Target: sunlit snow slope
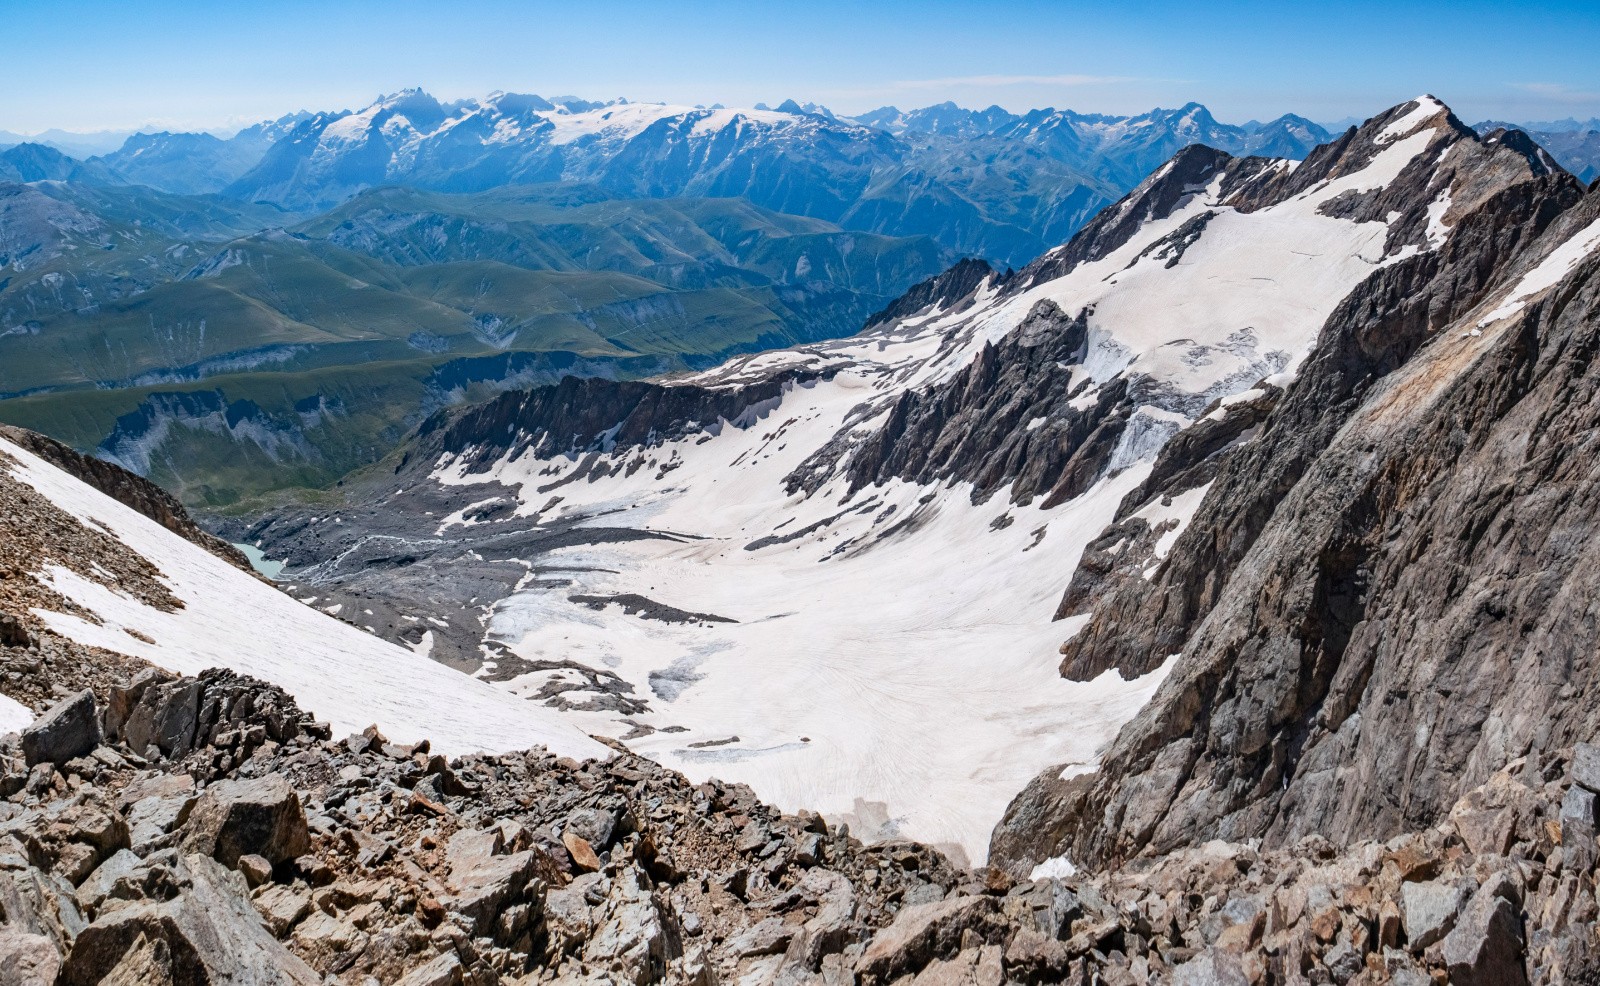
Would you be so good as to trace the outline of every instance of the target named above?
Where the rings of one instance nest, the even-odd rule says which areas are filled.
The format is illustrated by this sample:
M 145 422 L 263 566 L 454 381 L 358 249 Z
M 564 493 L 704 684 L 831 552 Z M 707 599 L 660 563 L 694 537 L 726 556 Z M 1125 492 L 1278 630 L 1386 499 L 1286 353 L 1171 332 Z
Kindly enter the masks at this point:
M 51 587 L 100 621 L 58 612 L 35 611 L 51 629 L 77 642 L 140 657 L 174 672 L 192 675 L 211 667 L 226 667 L 278 684 L 343 736 L 375 723 L 394 740 L 413 741 L 428 737 L 442 751 L 507 750 L 542 744 L 557 752 L 578 757 L 605 756 L 606 749 L 547 709 L 515 699 L 487 685 L 308 608 L 10 442 L 0 439 L 0 452 L 17 464 L 0 468 L 91 529 L 105 530 L 126 548 L 153 564 L 182 607 L 169 613 L 57 565 L 47 572 Z M 20 725 L 14 710 L 0 705 L 0 731 Z
M 517 515 L 544 524 L 650 532 L 658 536 L 620 542 L 598 536 L 532 560 L 523 586 L 493 607 L 486 640 L 510 651 L 485 672 L 537 702 L 556 694 L 586 731 L 623 737 L 632 748 L 691 775 L 746 782 L 783 808 L 811 807 L 848 820 L 860 836 L 904 835 L 963 849 L 976 864 L 1009 797 L 1048 764 L 1093 764 L 1100 748 L 1147 699 L 1166 669 L 1129 682 L 1111 673 L 1084 684 L 1059 677 L 1057 646 L 1076 626 L 1051 620 L 1086 543 L 1100 534 L 1171 436 L 1255 387 L 1289 382 L 1335 305 L 1372 271 L 1443 243 L 1452 222 L 1450 164 L 1473 139 L 1428 96 L 1379 117 L 1356 137 L 1307 161 L 1324 176 L 1297 184 L 1293 163 L 1182 155 L 1062 249 L 1009 279 L 991 278 L 973 295 L 839 343 L 749 357 L 672 385 L 731 390 L 801 370 L 803 379 L 731 420 L 703 421 L 676 440 L 617 444 L 615 428 L 588 435 L 488 435 L 439 459 L 433 479 L 448 485 L 499 481 L 517 489 Z M 1064 394 L 1020 429 L 1045 441 L 1058 423 L 1103 407 L 1115 447 L 1070 498 L 1014 497 L 1008 484 L 974 495 L 978 469 L 920 483 L 901 474 L 862 485 L 851 461 L 876 434 L 887 444 L 906 423 L 895 405 L 914 389 L 956 408 L 969 395 L 947 392 L 958 372 L 1051 305 L 1087 328 Z M 581 702 L 582 668 L 607 669 L 631 685 L 646 707 L 626 714 Z M 436 538 L 470 538 L 487 525 L 471 508 L 437 519 Z M 1200 495 L 1149 507 L 1151 520 L 1186 522 Z M 1429 198 L 1390 209 L 1381 203 L 1402 194 Z M 505 450 L 486 465 L 484 448 Z

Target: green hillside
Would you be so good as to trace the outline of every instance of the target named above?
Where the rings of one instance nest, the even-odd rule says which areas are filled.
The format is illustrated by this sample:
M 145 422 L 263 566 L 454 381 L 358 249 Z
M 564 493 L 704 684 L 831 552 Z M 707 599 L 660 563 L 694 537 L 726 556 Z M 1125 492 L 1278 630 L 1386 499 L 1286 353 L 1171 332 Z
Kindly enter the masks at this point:
M 631 376 L 709 364 L 731 354 L 849 334 L 910 285 L 943 269 L 953 259 L 930 240 L 847 232 L 819 220 L 777 214 L 734 199 L 620 201 L 585 185 L 526 186 L 466 196 L 390 188 L 372 190 L 321 216 L 300 221 L 277 210 L 140 189 L 42 185 L 0 186 L 0 249 L 14 260 L 0 283 L 0 396 L 0 418 L 118 458 L 196 503 L 215 507 L 275 489 L 322 485 L 383 455 L 428 409 L 573 372 Z

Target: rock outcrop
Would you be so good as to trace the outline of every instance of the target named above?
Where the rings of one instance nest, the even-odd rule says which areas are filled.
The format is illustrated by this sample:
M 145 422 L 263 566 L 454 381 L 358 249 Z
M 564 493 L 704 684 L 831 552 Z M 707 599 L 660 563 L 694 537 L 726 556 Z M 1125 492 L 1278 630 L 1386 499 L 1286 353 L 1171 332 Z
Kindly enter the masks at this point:
M 866 846 L 813 813 L 779 814 L 739 786 L 694 783 L 635 756 L 580 764 L 538 751 L 445 759 L 423 745 L 395 746 L 374 729 L 337 741 L 310 721 L 241 752 L 236 734 L 269 727 L 264 714 L 245 712 L 232 732 L 203 734 L 183 759 L 137 753 L 116 739 L 64 764 L 28 768 L 13 739 L 0 750 L 0 945 L 4 982 L 303 983 L 562 983 L 967 984 L 1273 982 L 1379 983 L 1582 981 L 1600 971 L 1592 858 L 1576 850 L 1594 834 L 1564 811 L 1573 791 L 1592 793 L 1600 752 L 1589 746 L 1518 760 L 1463 797 L 1441 825 L 1385 841 L 1336 846 L 1316 835 L 1277 849 L 1213 840 L 1113 870 L 1065 876 L 957 869 L 935 851 L 907 842 Z M 255 711 L 293 707 L 275 687 L 235 677 L 227 685 Z M 183 703 L 186 689 L 143 692 Z
M 1076 593 L 1075 608 L 1094 616 L 1063 648 L 1063 673 L 1085 679 L 1112 668 L 1131 676 L 1183 655 L 1150 706 L 1125 728 L 1095 774 L 1063 782 L 1048 773 L 1020 796 L 994 840 L 1000 858 L 1015 865 L 1064 853 L 1085 864 L 1102 865 L 1219 838 L 1288 846 L 1316 832 L 1341 845 L 1423 829 L 1446 820 L 1467 793 L 1519 758 L 1537 758 L 1594 736 L 1595 633 L 1585 609 L 1595 594 L 1593 468 L 1593 351 L 1600 336 L 1600 259 L 1567 249 L 1600 216 L 1600 201 L 1563 174 L 1545 174 L 1515 147 L 1456 144 L 1458 193 L 1497 168 L 1524 168 L 1525 178 L 1452 204 L 1455 225 L 1443 247 L 1379 271 L 1348 297 L 1324 328 L 1317 349 L 1251 438 L 1219 454 L 1205 499 L 1159 569 Z M 1472 835 L 1489 851 L 1504 852 L 1505 831 L 1492 827 Z M 1575 832 L 1590 814 L 1580 791 L 1568 804 Z M 1576 864 L 1592 851 L 1581 838 L 1569 850 Z

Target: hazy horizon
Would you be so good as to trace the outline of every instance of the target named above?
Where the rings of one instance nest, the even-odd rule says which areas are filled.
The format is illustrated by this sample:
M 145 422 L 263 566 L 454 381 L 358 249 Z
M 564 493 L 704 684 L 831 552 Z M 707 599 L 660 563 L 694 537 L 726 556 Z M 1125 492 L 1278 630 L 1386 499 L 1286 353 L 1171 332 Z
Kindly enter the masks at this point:
M 0 49 L 10 69 L 12 97 L 0 114 L 0 130 L 28 136 L 45 131 L 231 130 L 300 110 L 359 109 L 379 94 L 419 86 L 445 102 L 503 91 L 684 104 L 775 105 L 790 97 L 852 116 L 890 103 L 903 109 L 952 101 L 975 109 L 997 104 L 1014 112 L 1049 106 L 1124 116 L 1199 101 L 1228 123 L 1297 114 L 1322 123 L 1367 116 L 1426 91 L 1436 94 L 1467 120 L 1539 121 L 1600 116 L 1600 67 L 1583 53 L 1600 46 L 1600 12 L 1576 1 L 1527 5 L 1356 2 L 1331 10 L 1289 10 L 1263 2 L 1210 4 L 1203 12 L 1168 1 L 1125 6 L 1031 0 L 994 4 L 893 0 L 870 7 L 821 0 L 798 12 L 710 1 L 686 13 L 624 0 L 600 0 L 583 6 L 479 0 L 446 9 L 418 3 L 377 4 L 364 0 L 326 6 L 302 2 L 216 7 L 178 0 L 129 7 L 95 0 L 10 4 Z

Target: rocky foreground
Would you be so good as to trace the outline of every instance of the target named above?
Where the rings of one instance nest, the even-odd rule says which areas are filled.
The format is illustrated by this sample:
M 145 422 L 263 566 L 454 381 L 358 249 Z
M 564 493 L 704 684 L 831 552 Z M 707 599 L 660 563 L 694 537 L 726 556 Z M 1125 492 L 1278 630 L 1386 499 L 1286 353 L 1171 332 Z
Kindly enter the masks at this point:
M 338 739 L 278 688 L 222 670 L 182 679 L 150 667 L 121 682 L 79 674 L 91 687 L 54 699 L 66 666 L 94 659 L 11 623 L 3 651 L 0 691 L 28 697 L 42 714 L 26 731 L 0 741 L 0 983 L 323 983 L 489 984 L 498 982 L 866 984 L 1147 983 L 1505 983 L 1596 980 L 1596 817 L 1600 748 L 1580 746 L 1572 758 L 1517 762 L 1463 799 L 1443 825 L 1389 841 L 1338 848 L 1316 836 L 1277 852 L 1218 841 L 1098 873 L 1035 880 L 997 870 L 961 871 L 933 849 L 910 843 L 864 844 L 814 814 L 781 815 L 739 785 L 698 784 L 633 755 L 580 763 L 538 751 L 456 757 L 389 743 L 374 730 Z

